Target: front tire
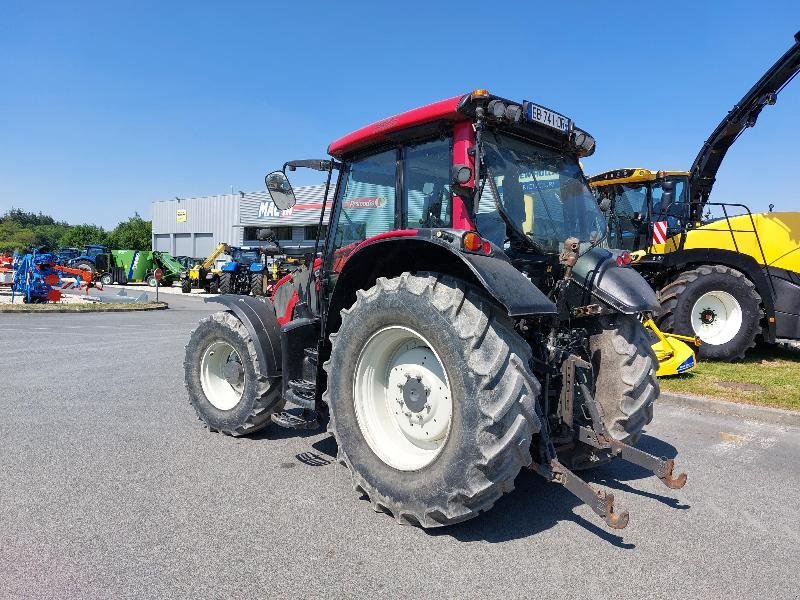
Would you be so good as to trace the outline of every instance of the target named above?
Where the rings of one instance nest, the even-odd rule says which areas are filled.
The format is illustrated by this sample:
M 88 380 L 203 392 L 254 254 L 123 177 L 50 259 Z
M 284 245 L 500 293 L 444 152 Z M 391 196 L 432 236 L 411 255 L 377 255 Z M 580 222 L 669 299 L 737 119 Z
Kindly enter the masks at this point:
M 599 406 L 603 422 L 612 437 L 629 445 L 636 445 L 644 427 L 652 421 L 654 404 L 660 393 L 659 383 L 656 374 L 658 362 L 652 348 L 652 342 L 646 329 L 636 318 L 630 315 L 617 314 L 595 319 L 589 326 L 589 343 L 590 359 L 595 377 L 592 395 Z M 559 459 L 571 469 L 578 470 L 599 466 L 610 459 L 609 455 L 581 442 L 571 451 L 559 452 Z
M 231 293 L 232 287 L 232 278 L 230 273 L 222 273 L 219 279 L 218 292 L 222 294 L 227 294 Z
M 251 295 L 256 296 L 265 296 L 264 283 L 264 275 L 261 273 L 252 273 L 250 276 L 250 291 Z
M 114 283 L 114 278 L 111 273 L 107 272 L 105 272 L 100 276 L 99 281 L 104 285 L 110 285 Z
M 233 436 L 249 435 L 261 429 L 269 423 L 272 413 L 280 409 L 281 400 L 279 380 L 268 378 L 262 373 L 253 342 L 243 323 L 230 312 L 223 311 L 212 314 L 201 321 L 191 336 L 186 348 L 184 365 L 186 385 L 190 401 L 199 418 L 210 431 Z
M 530 368 L 531 352 L 526 342 L 514 331 L 512 322 L 476 289 L 452 277 L 404 274 L 394 279 L 379 278 L 374 287 L 365 292 L 358 290 L 355 303 L 343 312 L 340 330 L 331 336 L 332 348 L 330 359 L 325 365 L 329 382 L 324 398 L 330 409 L 330 427 L 338 443 L 340 461 L 350 469 L 355 489 L 366 495 L 376 510 L 386 511 L 399 521 L 431 528 L 467 520 L 492 507 L 496 500 L 514 489 L 514 480 L 521 468 L 531 463 L 531 437 L 541 429 L 535 408 L 540 387 Z M 369 425 L 368 411 L 378 414 L 376 422 L 385 421 L 385 427 Z M 429 408 L 423 404 L 434 404 L 431 397 L 439 392 L 441 402 Z M 446 424 L 433 419 L 437 416 L 447 420 Z M 429 429 L 430 444 L 423 434 Z
M 753 283 L 737 270 L 721 265 L 704 265 L 682 273 L 658 293 L 662 308 L 659 326 L 665 331 L 700 337 L 702 342 L 697 351 L 699 359 L 723 360 L 728 361 L 742 359 L 750 348 L 754 347 L 757 335 L 761 332 L 761 300 Z
M 181 282 L 181 292 L 187 294 L 191 292 L 192 286 L 191 281 L 187 278 L 188 279 L 183 279 Z

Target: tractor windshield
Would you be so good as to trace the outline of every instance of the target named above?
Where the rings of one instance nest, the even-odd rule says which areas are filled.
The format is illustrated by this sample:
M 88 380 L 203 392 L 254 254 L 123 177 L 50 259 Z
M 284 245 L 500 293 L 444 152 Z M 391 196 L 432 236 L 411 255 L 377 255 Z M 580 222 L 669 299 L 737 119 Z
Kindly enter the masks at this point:
M 477 227 L 481 235 L 502 247 L 509 237 L 509 225 L 520 235 L 531 241 L 543 252 L 558 252 L 566 238 L 575 237 L 586 243 L 596 241 L 606 233 L 606 223 L 578 163 L 577 157 L 569 155 L 503 134 L 488 132 L 484 137 L 484 158 L 489 177 L 476 214 Z
M 245 266 L 249 266 L 251 264 L 255 262 L 259 262 L 260 258 L 258 250 L 241 250 L 234 252 L 233 257 L 235 261 Z

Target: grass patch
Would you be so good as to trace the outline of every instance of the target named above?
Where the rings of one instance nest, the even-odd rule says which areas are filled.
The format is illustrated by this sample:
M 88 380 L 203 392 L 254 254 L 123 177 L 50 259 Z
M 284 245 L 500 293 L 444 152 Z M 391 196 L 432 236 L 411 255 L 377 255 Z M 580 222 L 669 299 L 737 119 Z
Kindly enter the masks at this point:
M 163 302 L 131 303 L 121 303 L 84 302 L 80 303 L 54 303 L 32 304 L 0 304 L 0 313 L 22 313 L 45 312 L 102 312 L 155 310 L 167 308 L 167 303 Z
M 800 411 L 800 352 L 775 346 L 762 346 L 750 351 L 744 361 L 732 363 L 701 361 L 692 373 L 660 379 L 662 391 L 695 395 L 750 404 L 767 406 Z

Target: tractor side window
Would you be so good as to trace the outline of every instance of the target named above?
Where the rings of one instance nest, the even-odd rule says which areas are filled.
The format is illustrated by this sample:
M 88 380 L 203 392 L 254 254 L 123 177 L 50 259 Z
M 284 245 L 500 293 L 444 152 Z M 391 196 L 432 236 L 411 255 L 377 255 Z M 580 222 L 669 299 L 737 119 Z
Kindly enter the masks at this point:
M 402 227 L 415 228 L 449 227 L 452 222 L 452 195 L 450 189 L 451 152 L 450 139 L 427 142 L 405 148 L 403 180 L 405 191 L 406 216 Z
M 336 264 L 348 256 L 358 244 L 368 238 L 395 229 L 396 176 L 397 168 L 397 150 L 390 150 L 353 162 L 348 166 L 336 221 L 333 248 L 334 270 L 339 271 Z
M 609 191 L 612 195 L 613 221 L 611 228 L 611 242 L 613 247 L 628 250 L 637 250 L 643 223 L 647 216 L 647 206 L 648 186 L 644 184 L 633 184 L 621 184 L 609 186 Z

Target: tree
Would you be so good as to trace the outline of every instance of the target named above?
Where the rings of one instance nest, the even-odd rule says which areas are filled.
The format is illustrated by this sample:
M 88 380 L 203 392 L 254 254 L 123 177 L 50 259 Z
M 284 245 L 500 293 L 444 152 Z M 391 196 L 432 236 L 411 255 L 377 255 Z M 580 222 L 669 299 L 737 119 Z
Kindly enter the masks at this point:
M 151 250 L 152 222 L 143 220 L 139 214 L 135 212 L 134 216 L 125 221 L 119 223 L 109 236 L 110 245 L 116 249 Z
M 75 247 L 80 248 L 88 244 L 93 244 L 108 245 L 108 233 L 102 228 L 95 225 L 85 224 L 70 227 L 61 237 L 59 242 L 61 247 Z
M 32 230 L 23 228 L 17 223 L 13 221 L 0 220 L 0 251 L 22 251 L 32 246 L 36 246 L 36 236 Z

